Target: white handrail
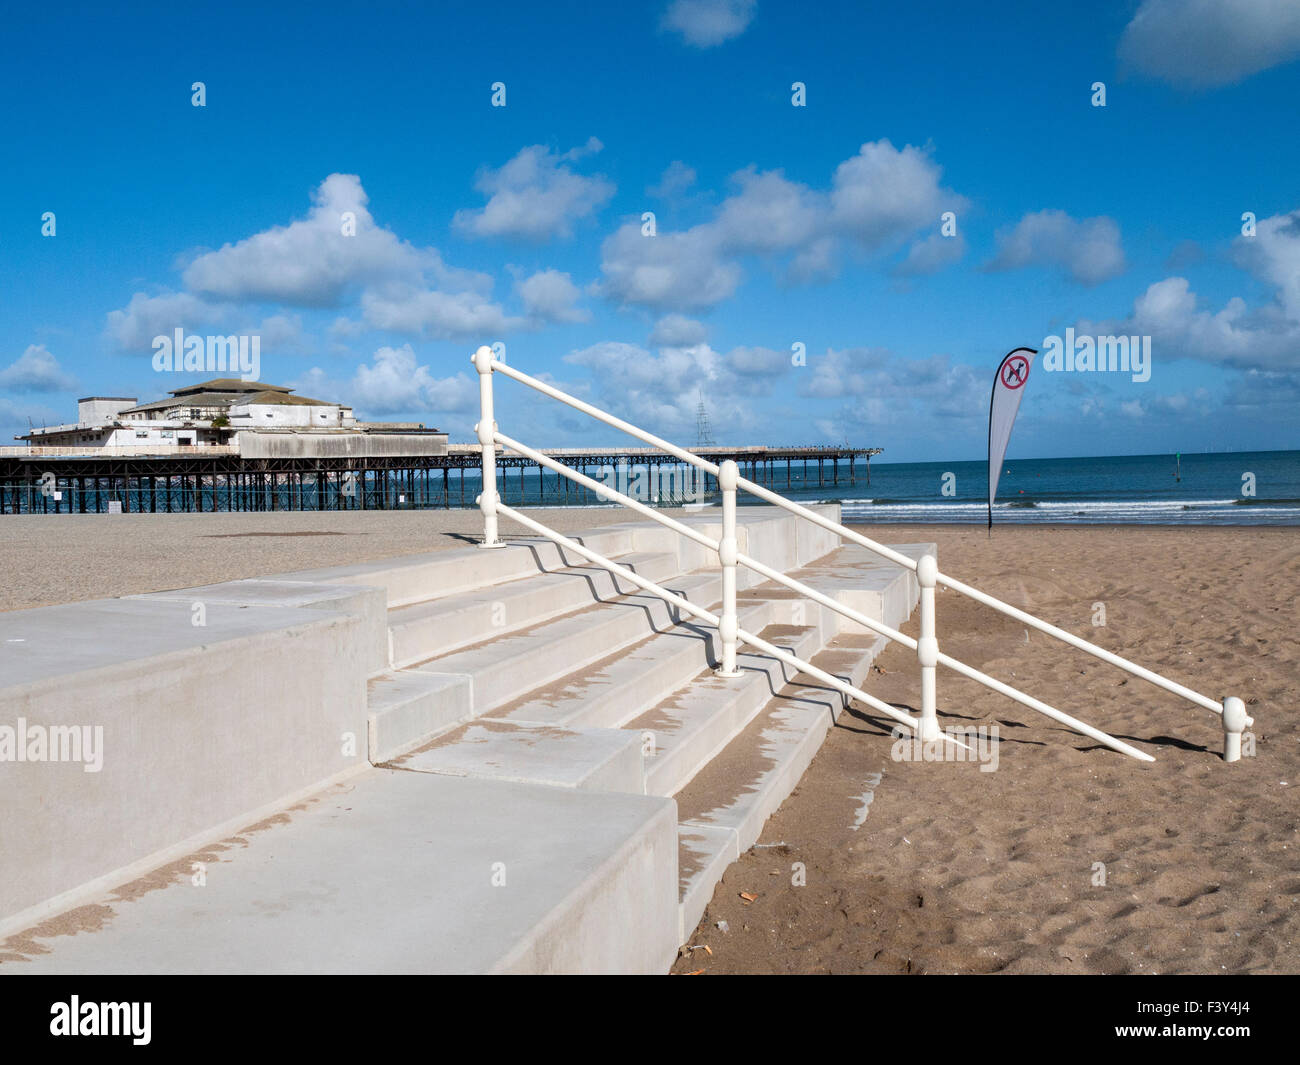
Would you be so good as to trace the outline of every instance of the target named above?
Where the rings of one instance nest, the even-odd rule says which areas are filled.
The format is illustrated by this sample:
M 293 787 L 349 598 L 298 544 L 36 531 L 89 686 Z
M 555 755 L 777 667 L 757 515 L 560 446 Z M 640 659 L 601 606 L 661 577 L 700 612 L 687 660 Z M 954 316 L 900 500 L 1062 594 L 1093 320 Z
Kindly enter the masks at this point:
M 504 434 L 496 432 L 495 442 L 539 463 L 552 471 L 652 519 L 709 549 L 722 553 L 722 540 L 716 540 L 587 476 Z M 973 679 L 1032 709 L 1137 760 L 1154 761 L 1151 756 L 1017 689 L 940 652 L 935 661 Z M 911 650 L 919 650 L 918 641 L 741 552 L 735 551 L 735 564 L 744 565 L 766 579 L 774 581 Z M 734 648 L 738 630 L 734 636 L 722 631 L 723 663 L 717 674 L 724 677 L 738 676 L 734 664 Z M 723 621 L 734 613 L 734 589 L 724 591 Z M 934 729 L 925 729 L 927 716 L 922 712 L 922 739 L 939 738 Z M 734 491 L 724 488 L 724 499 L 734 499 Z M 728 465 L 725 461 L 719 473 L 725 479 Z M 729 594 L 732 605 L 729 611 L 725 605 Z M 541 528 L 541 523 L 534 523 L 528 527 Z
M 484 490 L 479 502 L 485 516 L 485 547 L 498 546 L 496 516 L 499 511 L 514 516 L 519 513 L 501 505 L 495 489 L 495 447 L 497 443 L 636 511 L 719 553 L 724 577 L 723 615 L 709 623 L 719 624 L 723 647 L 722 676 L 734 676 L 734 646 L 738 636 L 758 647 L 735 627 L 735 565 L 744 565 L 917 652 L 922 674 L 922 711 L 917 730 L 923 739 L 938 738 L 934 669 L 939 663 L 1132 757 L 1151 762 L 1151 756 L 939 651 L 935 628 L 934 588 L 940 584 L 1220 715 L 1225 735 L 1224 760 L 1239 760 L 1243 730 L 1254 723 L 1240 698 L 1226 697 L 1220 703 L 940 572 L 932 556 L 924 556 L 919 562 L 740 476 L 733 460 L 715 464 L 494 359 L 491 349 L 483 346 L 471 358 L 479 372 L 482 418 L 476 429 L 483 452 Z M 500 433 L 493 419 L 490 374 L 496 371 L 716 476 L 723 496 L 723 538 L 714 540 Z M 915 640 L 842 605 L 811 588 L 738 552 L 735 545 L 735 491 L 740 488 L 917 573 L 920 586 L 920 638 Z M 524 524 L 552 538 L 559 535 L 530 520 Z
M 535 390 L 673 455 L 718 478 L 719 466 L 587 403 L 491 357 L 491 352 L 488 348 L 491 368 Z M 739 487 L 870 550 L 909 570 L 916 571 L 916 561 L 857 533 L 809 509 L 771 492 L 759 485 L 742 477 L 737 481 Z
M 720 627 L 719 617 L 607 558 L 504 504 L 497 504 L 501 513 L 542 536 L 602 567 L 712 626 Z M 846 695 L 858 700 L 918 733 L 920 723 L 917 719 L 850 684 L 743 629 L 737 628 L 737 636 L 747 644 L 800 672 L 813 677 Z

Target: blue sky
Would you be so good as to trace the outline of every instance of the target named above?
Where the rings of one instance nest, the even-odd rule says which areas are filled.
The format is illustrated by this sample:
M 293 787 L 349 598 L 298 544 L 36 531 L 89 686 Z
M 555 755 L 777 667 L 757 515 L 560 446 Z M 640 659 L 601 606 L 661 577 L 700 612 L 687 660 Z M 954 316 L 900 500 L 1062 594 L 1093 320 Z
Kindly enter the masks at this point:
M 1118 3 L 778 3 L 773 0 L 667 0 L 613 5 L 483 3 L 153 7 L 91 12 L 52 3 L 9 15 L 0 47 L 0 283 L 0 433 L 72 420 L 78 395 L 157 395 L 208 375 L 155 372 L 151 337 L 172 332 L 260 335 L 263 379 L 354 404 L 363 418 L 425 421 L 468 441 L 477 405 L 468 354 L 480 343 L 504 342 L 509 362 L 656 431 L 692 444 L 701 391 L 719 441 L 741 443 L 844 442 L 885 448 L 887 460 L 976 459 L 984 453 L 989 384 L 1004 352 L 1066 332 L 1152 336 L 1152 376 L 1034 372 L 1009 453 L 1036 456 L 1300 447 L 1300 147 L 1294 133 L 1300 90 L 1300 5 L 1274 0 L 1134 0 Z M 497 415 L 504 431 L 543 447 L 620 442 L 605 429 L 501 381 Z M 505 107 L 491 106 L 494 82 L 505 83 Z M 192 83 L 204 82 L 205 107 L 192 106 Z M 793 83 L 804 83 L 806 106 L 792 106 Z

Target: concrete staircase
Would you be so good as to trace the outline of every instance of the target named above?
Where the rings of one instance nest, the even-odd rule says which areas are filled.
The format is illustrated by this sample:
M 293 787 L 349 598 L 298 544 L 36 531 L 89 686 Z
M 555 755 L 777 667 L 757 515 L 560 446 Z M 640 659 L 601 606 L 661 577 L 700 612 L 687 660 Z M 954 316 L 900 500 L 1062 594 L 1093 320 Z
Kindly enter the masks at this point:
M 387 647 L 365 677 L 365 764 L 285 814 L 284 821 L 219 852 L 200 892 L 180 874 L 151 893 L 119 892 L 113 919 L 93 935 L 52 940 L 48 952 L 0 964 L 0 971 L 184 971 L 201 954 L 204 971 L 665 971 L 694 928 L 726 867 L 757 840 L 765 821 L 794 788 L 842 708 L 842 696 L 769 657 L 741 648 L 741 678 L 718 679 L 716 633 L 658 599 L 544 541 L 529 539 L 498 550 L 459 550 L 247 582 L 235 597 L 295 593 L 297 606 L 382 601 Z M 900 625 L 917 601 L 914 575 L 769 508 L 745 508 L 737 528 L 742 550 L 889 625 Z M 884 640 L 741 569 L 739 626 L 861 687 Z M 712 609 L 721 598 L 721 576 L 706 552 L 654 525 L 617 526 L 582 536 L 580 542 L 696 604 Z M 716 536 L 716 518 L 705 512 L 689 520 Z M 896 547 L 915 558 L 933 544 Z M 167 594 L 193 599 L 200 589 Z

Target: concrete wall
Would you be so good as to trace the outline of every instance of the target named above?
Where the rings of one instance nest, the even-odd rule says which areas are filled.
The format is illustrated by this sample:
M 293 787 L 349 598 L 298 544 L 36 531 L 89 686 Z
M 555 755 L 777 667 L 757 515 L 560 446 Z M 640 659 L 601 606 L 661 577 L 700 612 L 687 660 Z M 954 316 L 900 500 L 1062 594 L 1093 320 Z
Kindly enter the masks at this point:
M 338 405 L 324 405 L 249 403 L 234 403 L 230 410 L 231 422 L 237 425 L 258 428 L 278 428 L 282 427 L 303 428 L 340 428 L 346 424 L 344 409 Z
M 0 730 L 50 736 L 53 729 L 76 728 L 82 738 L 100 736 L 101 768 L 89 773 L 82 761 L 16 760 L 11 752 L 0 766 L 0 928 L 21 926 L 64 907 L 68 897 L 119 878 L 123 871 L 196 837 L 303 794 L 366 763 L 365 684 L 376 654 L 360 614 L 329 610 L 207 602 L 201 627 L 188 597 L 173 599 L 106 600 L 0 614 Z
M 78 400 L 78 422 L 85 425 L 99 425 L 114 420 L 120 412 L 136 405 L 138 401 L 134 398 L 118 397 L 90 397 Z

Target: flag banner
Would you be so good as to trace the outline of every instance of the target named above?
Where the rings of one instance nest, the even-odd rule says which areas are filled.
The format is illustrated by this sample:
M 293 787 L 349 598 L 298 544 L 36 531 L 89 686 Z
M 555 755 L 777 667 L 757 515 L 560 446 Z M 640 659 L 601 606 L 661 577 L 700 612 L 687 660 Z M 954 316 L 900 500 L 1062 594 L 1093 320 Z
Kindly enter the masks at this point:
M 993 385 L 990 405 L 988 443 L 988 527 L 992 527 L 992 510 L 1003 461 L 1013 426 L 1037 350 L 1025 348 L 1018 348 L 1008 353 L 1000 363 Z

